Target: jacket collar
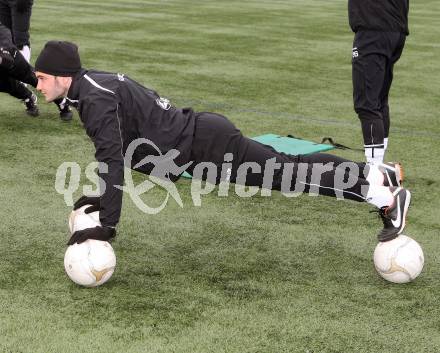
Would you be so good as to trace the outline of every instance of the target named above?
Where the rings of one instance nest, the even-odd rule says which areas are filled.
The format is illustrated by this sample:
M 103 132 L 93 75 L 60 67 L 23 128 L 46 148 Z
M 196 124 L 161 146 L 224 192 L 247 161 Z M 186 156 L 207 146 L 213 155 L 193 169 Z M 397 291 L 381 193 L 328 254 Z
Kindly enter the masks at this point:
M 77 107 L 78 103 L 80 87 L 80 82 L 82 78 L 82 77 L 89 71 L 85 69 L 81 69 L 72 79 L 72 82 L 68 92 L 67 95 L 66 99 L 75 107 Z

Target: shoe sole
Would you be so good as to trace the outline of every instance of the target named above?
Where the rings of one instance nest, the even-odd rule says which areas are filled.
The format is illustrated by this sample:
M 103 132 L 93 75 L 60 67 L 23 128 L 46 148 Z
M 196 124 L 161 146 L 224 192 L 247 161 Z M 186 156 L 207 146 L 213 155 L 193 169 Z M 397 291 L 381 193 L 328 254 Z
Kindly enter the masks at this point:
M 396 171 L 396 178 L 399 184 L 399 186 L 401 186 L 403 185 L 404 177 L 404 171 L 402 165 L 400 163 L 396 163 L 395 165 Z
M 403 231 L 406 225 L 406 218 L 408 210 L 410 205 L 411 199 L 411 194 L 407 189 L 406 191 L 406 195 L 405 202 L 404 206 L 402 223 L 400 228 L 397 234 L 400 235 Z
M 402 166 L 400 163 L 396 163 L 390 162 L 391 163 L 387 163 L 383 164 L 384 173 L 386 176 L 387 181 L 389 186 L 402 187 L 403 187 L 404 175 L 404 171 Z M 394 185 L 388 173 L 388 169 L 393 169 L 393 170 L 397 184 L 398 185 Z

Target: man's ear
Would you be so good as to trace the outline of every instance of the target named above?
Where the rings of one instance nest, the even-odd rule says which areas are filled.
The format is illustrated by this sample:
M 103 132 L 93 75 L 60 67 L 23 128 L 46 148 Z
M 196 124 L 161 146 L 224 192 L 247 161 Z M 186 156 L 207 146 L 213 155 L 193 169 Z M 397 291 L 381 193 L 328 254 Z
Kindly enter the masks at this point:
M 58 76 L 58 79 L 61 83 L 62 87 L 63 87 L 68 90 L 69 89 L 72 82 L 72 77 L 64 77 Z
M 62 81 L 64 86 L 70 86 L 70 85 L 72 81 L 72 77 L 61 77 Z

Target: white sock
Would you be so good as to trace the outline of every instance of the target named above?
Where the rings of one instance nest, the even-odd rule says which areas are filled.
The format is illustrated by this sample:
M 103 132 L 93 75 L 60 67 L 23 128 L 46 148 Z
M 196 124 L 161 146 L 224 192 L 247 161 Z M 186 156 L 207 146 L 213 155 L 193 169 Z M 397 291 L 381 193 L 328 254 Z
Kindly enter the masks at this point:
M 367 166 L 368 170 L 368 174 L 366 178 L 366 179 L 369 183 L 371 185 L 383 186 L 385 177 L 383 173 L 379 170 L 379 165 L 375 164 L 368 164 Z
M 364 146 L 365 148 L 365 154 L 367 161 L 367 163 L 372 164 L 378 164 L 383 163 L 384 153 L 385 151 L 383 147 L 380 148 L 376 147 L 370 147 Z
M 394 197 L 389 187 L 374 185 L 370 185 L 367 195 L 366 200 L 369 203 L 379 208 L 392 205 L 393 201 L 394 201 Z
M 384 150 L 386 150 L 388 145 L 388 137 L 386 138 L 384 138 Z
M 25 45 L 20 51 L 20 52 L 26 60 L 29 64 L 30 63 L 31 53 L 31 48 L 29 46 Z

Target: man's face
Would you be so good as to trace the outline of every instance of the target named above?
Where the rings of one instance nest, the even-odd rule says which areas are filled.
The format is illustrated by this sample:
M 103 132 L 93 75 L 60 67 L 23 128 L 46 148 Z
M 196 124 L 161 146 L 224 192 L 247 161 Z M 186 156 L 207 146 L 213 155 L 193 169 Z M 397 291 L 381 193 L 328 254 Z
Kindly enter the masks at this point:
M 72 79 L 71 77 L 65 77 L 55 76 L 36 71 L 36 76 L 38 80 L 37 90 L 41 92 L 45 97 L 46 102 L 51 102 L 56 99 L 61 97 L 65 97 L 67 95 Z

